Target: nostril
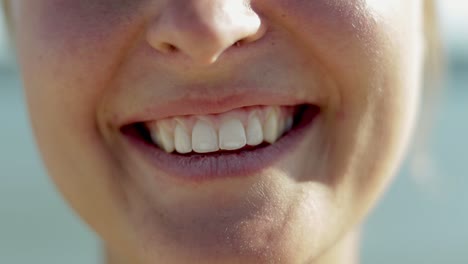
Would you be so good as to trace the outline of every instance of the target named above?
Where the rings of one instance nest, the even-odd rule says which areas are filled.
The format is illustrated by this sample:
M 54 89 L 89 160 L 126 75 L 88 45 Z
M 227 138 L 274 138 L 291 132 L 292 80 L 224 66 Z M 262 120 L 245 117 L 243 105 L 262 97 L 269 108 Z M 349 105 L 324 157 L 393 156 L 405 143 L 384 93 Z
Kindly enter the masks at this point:
M 231 45 L 234 47 L 240 47 L 250 43 L 255 42 L 261 38 L 265 35 L 267 29 L 265 25 L 263 24 L 262 24 L 256 33 L 240 39 L 238 40 Z
M 237 41 L 232 45 L 235 47 L 239 47 L 244 44 L 245 44 L 246 39 L 245 41 L 245 39 L 240 39 L 242 40 Z
M 165 53 L 174 53 L 178 51 L 179 49 L 175 46 L 169 43 L 161 43 L 160 48 L 161 51 Z

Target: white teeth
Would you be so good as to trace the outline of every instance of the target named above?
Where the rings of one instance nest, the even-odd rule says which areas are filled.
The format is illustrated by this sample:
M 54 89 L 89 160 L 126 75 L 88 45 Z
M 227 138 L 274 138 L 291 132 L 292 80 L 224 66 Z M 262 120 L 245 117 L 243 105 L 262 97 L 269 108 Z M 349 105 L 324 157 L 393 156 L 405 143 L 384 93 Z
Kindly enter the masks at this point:
M 173 134 L 168 131 L 168 130 L 161 126 L 156 126 L 158 127 L 154 130 L 157 132 L 152 132 L 151 134 L 153 139 L 156 143 L 159 146 L 167 152 L 169 153 L 174 151 L 175 150 Z
M 219 130 L 219 148 L 225 150 L 232 150 L 239 149 L 245 146 L 247 141 L 244 127 L 240 120 L 233 118 L 229 118 L 222 123 Z
M 190 137 L 187 131 L 184 126 L 180 123 L 176 125 L 174 133 L 174 138 L 175 148 L 177 152 L 182 154 L 189 153 L 192 151 L 192 146 Z
M 278 138 L 279 136 L 278 129 L 279 125 L 278 114 L 276 110 L 277 109 L 273 109 L 268 113 L 267 118 L 264 124 L 263 129 L 264 140 L 271 144 L 275 142 Z
M 214 128 L 204 120 L 198 120 L 193 128 L 192 135 L 192 146 L 194 151 L 198 153 L 204 153 L 217 151 L 219 150 L 218 143 L 218 139 L 217 134 Z
M 231 150 L 242 149 L 245 145 L 256 146 L 266 142 L 272 144 L 276 142 L 280 136 L 290 130 L 293 125 L 293 120 L 291 108 L 283 108 L 276 106 L 266 106 L 252 109 L 247 109 L 233 110 L 233 112 L 223 114 L 200 116 L 184 116 L 169 118 L 148 123 L 147 125 L 154 143 L 166 152 L 170 153 L 175 151 L 182 154 L 194 152 L 199 153 L 204 153 L 215 152 L 219 150 Z
M 249 119 L 246 131 L 247 137 L 247 144 L 251 146 L 255 146 L 261 144 L 263 141 L 263 132 L 262 128 L 261 123 L 257 115 L 252 115 Z

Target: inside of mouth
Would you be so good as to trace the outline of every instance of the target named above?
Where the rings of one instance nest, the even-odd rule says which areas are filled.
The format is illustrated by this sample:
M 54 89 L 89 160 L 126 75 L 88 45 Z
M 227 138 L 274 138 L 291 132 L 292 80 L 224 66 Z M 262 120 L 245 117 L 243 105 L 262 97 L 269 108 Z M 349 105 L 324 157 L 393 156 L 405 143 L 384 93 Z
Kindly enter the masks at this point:
M 320 111 L 320 109 L 318 106 L 309 104 L 303 104 L 295 106 L 294 110 L 293 121 L 293 125 L 291 129 L 283 135 L 283 137 L 288 134 L 296 130 L 309 124 Z M 126 135 L 131 137 L 152 147 L 159 149 L 159 146 L 154 142 L 152 138 L 149 130 L 143 121 L 127 125 L 121 128 L 121 132 Z M 217 155 L 229 153 L 229 154 L 255 150 L 256 149 L 263 148 L 269 145 L 269 143 L 263 142 L 262 144 L 254 146 L 247 145 L 241 149 L 233 150 L 220 150 L 214 153 L 197 154 L 192 152 L 187 154 L 182 154 L 175 152 L 169 154 L 173 155 L 187 156 L 200 155 Z

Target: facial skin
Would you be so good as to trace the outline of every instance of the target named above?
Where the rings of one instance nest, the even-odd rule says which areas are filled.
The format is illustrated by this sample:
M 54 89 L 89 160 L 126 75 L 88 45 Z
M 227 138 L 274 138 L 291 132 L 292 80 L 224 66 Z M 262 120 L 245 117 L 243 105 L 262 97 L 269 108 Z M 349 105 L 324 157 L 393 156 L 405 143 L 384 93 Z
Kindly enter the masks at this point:
M 393 176 L 406 149 L 418 107 L 422 53 L 422 0 L 360 0 L 253 0 L 249 1 L 225 0 L 16 0 L 11 3 L 19 59 L 32 122 L 39 147 L 52 179 L 75 210 L 102 237 L 112 263 L 350 263 L 349 254 L 354 243 L 353 236 L 362 220 Z M 119 129 L 124 123 L 142 113 L 149 119 L 148 109 L 181 97 L 214 97 L 220 94 L 248 93 L 252 87 L 274 93 L 286 93 L 306 102 L 320 106 L 320 113 L 306 137 L 284 158 L 250 177 L 229 178 L 195 184 L 179 182 L 133 155 Z

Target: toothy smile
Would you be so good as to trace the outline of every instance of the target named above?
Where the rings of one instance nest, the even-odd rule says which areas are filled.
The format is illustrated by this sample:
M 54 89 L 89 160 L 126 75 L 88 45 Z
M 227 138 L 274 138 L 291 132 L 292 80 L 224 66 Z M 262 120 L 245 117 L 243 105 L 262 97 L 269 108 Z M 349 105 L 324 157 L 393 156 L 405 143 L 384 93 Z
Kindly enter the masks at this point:
M 294 106 L 253 106 L 238 108 L 222 113 L 198 115 L 185 115 L 168 117 L 158 120 L 148 121 L 127 126 L 123 130 L 162 150 L 167 153 L 178 154 L 194 154 L 227 153 L 269 145 L 273 144 L 284 136 L 298 124 L 302 122 L 302 116 L 307 109 L 311 110 L 316 107 L 309 105 L 298 105 Z
M 266 143 L 273 144 L 285 133 L 293 127 L 294 107 L 288 106 L 259 106 L 252 107 L 235 109 L 221 114 L 209 115 L 178 116 L 150 122 L 147 122 L 145 125 L 154 144 L 169 153 L 175 152 L 181 154 L 185 154 L 193 152 L 198 153 L 209 153 L 221 151 L 228 151 L 237 150 L 247 147 L 251 147 Z
M 293 105 L 250 106 L 237 108 L 224 112 L 219 112 L 211 114 L 177 115 L 125 125 L 121 130 L 133 147 L 153 166 L 171 175 L 197 182 L 216 178 L 245 176 L 252 175 L 276 162 L 299 146 L 321 110 L 318 106 L 309 104 Z

